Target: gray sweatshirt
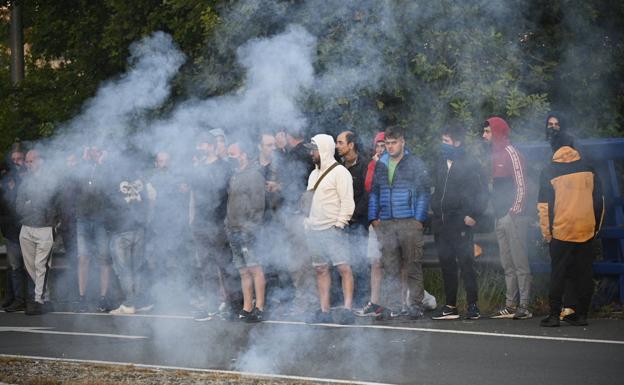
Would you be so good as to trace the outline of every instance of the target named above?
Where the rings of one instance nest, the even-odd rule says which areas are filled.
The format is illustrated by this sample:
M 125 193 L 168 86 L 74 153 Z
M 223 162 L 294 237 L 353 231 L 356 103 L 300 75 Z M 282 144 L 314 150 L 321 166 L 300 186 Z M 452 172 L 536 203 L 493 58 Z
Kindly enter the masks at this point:
M 265 206 L 265 180 L 258 164 L 254 164 L 241 171 L 237 171 L 230 179 L 228 189 L 228 195 L 226 221 L 226 225 L 228 229 L 236 231 L 250 232 L 254 233 L 263 222 Z

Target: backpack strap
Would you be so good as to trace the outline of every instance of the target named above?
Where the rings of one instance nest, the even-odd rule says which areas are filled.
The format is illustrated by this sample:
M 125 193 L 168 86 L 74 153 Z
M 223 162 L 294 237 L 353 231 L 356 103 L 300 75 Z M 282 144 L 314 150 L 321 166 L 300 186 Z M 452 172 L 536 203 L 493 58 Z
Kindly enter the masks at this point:
M 314 191 L 315 191 L 322 180 L 329 172 L 337 166 L 339 165 L 339 162 L 336 162 L 330 166 L 319 178 L 315 184 L 313 189 L 311 190 Z

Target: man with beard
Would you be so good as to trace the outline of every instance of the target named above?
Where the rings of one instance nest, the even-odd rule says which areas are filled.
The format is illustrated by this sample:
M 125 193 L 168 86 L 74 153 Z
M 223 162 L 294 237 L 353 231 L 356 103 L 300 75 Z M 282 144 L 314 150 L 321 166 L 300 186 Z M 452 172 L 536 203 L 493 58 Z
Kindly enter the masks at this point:
M 420 319 L 423 315 L 424 285 L 422 266 L 424 240 L 423 235 L 423 223 L 426 219 L 430 195 L 430 185 L 429 174 L 423 161 L 405 149 L 405 132 L 403 128 L 396 126 L 385 129 L 385 142 L 386 152 L 376 164 L 369 201 L 368 219 L 374 227 L 382 246 L 381 264 L 384 270 L 384 280 L 388 301 L 387 306 L 377 311 L 377 320 L 391 319 L 399 316 L 404 298 L 401 288 L 401 265 L 406 269 L 408 290 L 410 294 L 406 315 L 411 319 Z
M 501 263 L 504 271 L 506 286 L 506 304 L 489 318 L 502 319 L 508 318 L 519 319 L 527 319 L 532 317 L 529 307 L 531 282 L 532 278 L 528 259 L 527 236 L 529 218 L 525 214 L 524 209 L 526 197 L 526 184 L 524 168 L 524 159 L 511 143 L 509 137 L 511 129 L 505 120 L 498 117 L 493 117 L 488 119 L 484 125 L 483 134 L 484 141 L 491 145 L 492 181 L 493 190 L 492 195 L 494 211 L 496 218 L 496 234 L 500 252 Z
M 11 312 L 20 311 L 25 309 L 25 303 L 24 292 L 26 279 L 24 269 L 24 263 L 19 242 L 20 225 L 18 217 L 16 213 L 16 205 L 17 192 L 26 171 L 24 164 L 24 155 L 18 142 L 12 148 L 10 157 L 8 170 L 2 174 L 2 178 L 0 192 L 0 229 L 5 241 L 8 264 L 5 297 L 2 307 L 6 312 Z
M 337 136 L 336 143 L 336 149 L 342 163 L 352 176 L 355 208 L 349 224 L 345 229 L 349 246 L 354 279 L 354 300 L 357 307 L 365 306 L 370 290 L 370 276 L 369 265 L 366 257 L 368 233 L 368 194 L 365 188 L 367 165 L 365 160 L 360 153 L 361 144 L 356 134 L 351 131 L 344 131 Z
M 309 249 L 313 259 L 313 265 L 316 271 L 317 287 L 320 300 L 320 309 L 316 313 L 312 321 L 316 323 L 330 323 L 332 319 L 329 313 L 330 307 L 330 292 L 331 280 L 329 268 L 330 263 L 337 269 L 341 276 L 344 302 L 344 307 L 338 315 L 338 324 L 350 324 L 354 322 L 354 316 L 352 311 L 353 283 L 353 278 L 350 262 L 349 251 L 344 239 L 344 230 L 352 216 L 355 206 L 353 195 L 353 180 L 348 170 L 334 159 L 335 144 L 331 136 L 323 134 L 318 134 L 312 138 L 309 148 L 316 168 L 309 176 L 307 190 L 314 192 L 309 213 L 304 222 Z

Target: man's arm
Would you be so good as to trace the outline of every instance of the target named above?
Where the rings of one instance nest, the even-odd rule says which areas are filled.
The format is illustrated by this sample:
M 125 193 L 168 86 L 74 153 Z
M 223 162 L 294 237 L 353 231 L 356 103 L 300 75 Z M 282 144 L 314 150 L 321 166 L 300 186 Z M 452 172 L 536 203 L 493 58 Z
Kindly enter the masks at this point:
M 415 178 L 416 185 L 415 188 L 415 193 L 413 205 L 414 205 L 414 215 L 415 219 L 422 223 L 426 221 L 428 213 L 429 204 L 431 197 L 431 180 L 426 166 L 422 160 L 418 159 L 415 166 L 416 173 Z
M 544 239 L 549 242 L 552 238 L 551 225 L 550 209 L 554 203 L 554 190 L 548 178 L 546 170 L 542 170 L 540 177 L 540 182 L 537 207 L 538 211 L 541 232 Z
M 378 176 L 380 172 L 380 162 L 377 162 L 375 168 L 373 177 L 371 190 L 369 194 L 368 215 L 368 221 L 370 222 L 377 221 L 379 214 L 379 192 L 380 188 Z
M 512 146 L 507 146 L 506 149 L 510 157 L 513 173 L 516 194 L 515 195 L 514 202 L 509 211 L 513 214 L 520 214 L 523 210 L 526 198 L 526 183 L 524 169 L 524 164 L 521 154 Z
M 336 182 L 336 188 L 340 203 L 340 209 L 335 226 L 342 228 L 346 226 L 353 214 L 355 207 L 352 176 L 347 169 L 342 166 L 338 166 L 336 169 L 337 173 L 335 178 Z

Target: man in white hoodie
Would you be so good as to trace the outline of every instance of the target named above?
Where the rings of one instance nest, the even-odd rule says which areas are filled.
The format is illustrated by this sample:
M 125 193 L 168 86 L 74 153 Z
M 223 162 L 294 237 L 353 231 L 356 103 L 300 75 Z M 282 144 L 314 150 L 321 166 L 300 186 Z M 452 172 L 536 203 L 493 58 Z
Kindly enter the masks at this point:
M 348 244 L 342 231 L 347 226 L 355 208 L 352 177 L 348 170 L 334 159 L 335 145 L 333 138 L 325 134 L 319 134 L 313 137 L 310 144 L 306 145 L 310 150 L 316 167 L 309 176 L 307 190 L 315 190 L 309 214 L 304 221 L 309 248 L 313 258 L 313 266 L 315 267 L 320 304 L 320 309 L 315 315 L 313 322 L 322 323 L 332 322 L 332 318 L 329 313 L 330 307 L 330 293 L 331 279 L 329 267 L 330 262 L 339 272 L 341 277 L 344 300 L 344 309 L 338 314 L 337 323 L 348 324 L 355 322 L 352 311 L 353 283 L 353 276 L 350 264 Z

